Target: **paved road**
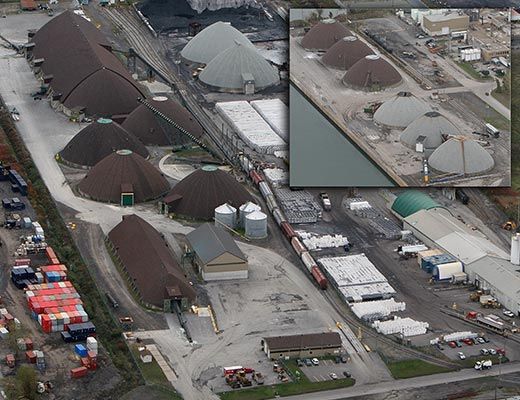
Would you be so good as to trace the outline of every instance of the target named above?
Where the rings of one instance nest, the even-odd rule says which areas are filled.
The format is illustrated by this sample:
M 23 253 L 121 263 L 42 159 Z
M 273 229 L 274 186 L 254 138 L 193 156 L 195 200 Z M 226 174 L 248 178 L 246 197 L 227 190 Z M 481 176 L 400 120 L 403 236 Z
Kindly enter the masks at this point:
M 432 386 L 469 380 L 476 378 L 498 376 L 500 373 L 505 374 L 520 372 L 520 363 L 502 364 L 500 372 L 498 366 L 488 371 L 477 371 L 473 369 L 466 369 L 456 372 L 432 375 L 420 377 L 366 385 L 320 392 L 319 397 L 320 400 L 331 400 L 351 398 L 357 396 L 379 394 L 388 392 Z M 316 400 L 316 394 L 305 394 L 286 397 L 283 399 L 292 400 Z

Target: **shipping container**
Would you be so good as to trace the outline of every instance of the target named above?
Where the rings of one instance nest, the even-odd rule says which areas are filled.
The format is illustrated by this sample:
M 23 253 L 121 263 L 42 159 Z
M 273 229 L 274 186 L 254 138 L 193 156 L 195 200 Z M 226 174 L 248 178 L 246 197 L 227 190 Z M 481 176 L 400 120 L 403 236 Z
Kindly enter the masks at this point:
M 47 246 L 45 250 L 47 258 L 50 264 L 59 264 L 58 258 L 54 251 L 52 247 L 48 246 Z
M 31 260 L 29 259 L 15 259 L 14 265 L 17 266 L 30 266 L 31 262 Z
M 70 370 L 71 378 L 78 378 L 83 377 L 87 375 L 88 369 L 84 367 L 79 367 Z
M 311 273 L 315 280 L 317 282 L 321 289 L 325 290 L 327 287 L 327 280 L 323 273 L 322 274 L 321 270 L 316 266 L 311 269 Z
M 292 238 L 297 236 L 294 230 L 290 224 L 287 222 L 285 221 L 281 223 L 281 228 L 283 233 L 286 237 L 289 240 L 293 239 Z
M 291 240 L 291 244 L 293 248 L 300 257 L 302 253 L 307 251 L 307 250 L 300 240 L 296 237 L 293 237 Z

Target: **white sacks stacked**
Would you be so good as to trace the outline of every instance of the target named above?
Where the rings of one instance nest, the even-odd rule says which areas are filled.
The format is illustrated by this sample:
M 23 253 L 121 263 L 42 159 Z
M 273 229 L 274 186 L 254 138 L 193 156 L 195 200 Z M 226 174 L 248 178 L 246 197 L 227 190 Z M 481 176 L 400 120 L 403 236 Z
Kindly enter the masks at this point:
M 288 107 L 279 99 L 270 99 L 266 100 L 256 100 L 250 102 L 251 106 L 259 113 L 281 139 L 288 143 L 289 141 L 288 117 L 289 113 Z
M 276 151 L 281 150 L 286 150 L 287 145 L 273 130 L 269 125 L 253 108 L 247 101 L 236 101 L 232 102 L 221 102 L 216 104 L 216 110 L 220 115 L 233 129 L 244 142 L 247 146 L 261 154 L 272 154 Z
M 468 331 L 464 331 L 462 332 L 455 332 L 451 334 L 448 334 L 444 336 L 444 341 L 448 342 L 461 340 L 467 338 L 476 338 L 478 335 L 475 333 Z
M 97 356 L 98 352 L 98 344 L 97 340 L 93 337 L 87 337 L 86 343 L 87 351 L 91 351 L 95 353 Z
M 305 232 L 298 231 L 299 234 L 304 244 L 309 251 L 320 249 L 341 247 L 349 244 L 348 238 L 340 234 L 318 236 L 314 234 Z
M 395 312 L 404 311 L 407 305 L 403 302 L 396 302 L 392 297 L 392 299 L 355 303 L 351 305 L 351 309 L 358 318 L 371 321 L 385 317 Z
M 273 186 L 278 187 L 283 185 L 287 185 L 289 182 L 289 172 L 280 168 L 265 168 L 263 172 L 268 182 Z
M 410 318 L 402 318 L 396 317 L 392 320 L 384 321 L 375 321 L 371 326 L 376 329 L 377 332 L 386 335 L 395 334 L 399 333 L 406 337 L 409 336 L 414 336 L 418 335 L 425 334 L 429 325 L 427 322 L 416 321 Z

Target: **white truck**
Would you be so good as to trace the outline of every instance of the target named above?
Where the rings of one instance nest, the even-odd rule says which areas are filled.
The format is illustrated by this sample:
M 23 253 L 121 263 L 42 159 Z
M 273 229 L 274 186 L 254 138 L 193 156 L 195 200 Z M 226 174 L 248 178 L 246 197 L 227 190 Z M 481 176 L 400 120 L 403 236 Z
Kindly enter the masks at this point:
M 331 202 L 329 197 L 327 193 L 325 192 L 321 192 L 320 194 L 320 198 L 322 203 L 323 209 L 326 211 L 330 211 L 331 209 Z
M 474 369 L 478 370 L 482 370 L 491 369 L 492 365 L 492 361 L 490 360 L 487 360 L 483 361 L 477 361 L 475 364 Z

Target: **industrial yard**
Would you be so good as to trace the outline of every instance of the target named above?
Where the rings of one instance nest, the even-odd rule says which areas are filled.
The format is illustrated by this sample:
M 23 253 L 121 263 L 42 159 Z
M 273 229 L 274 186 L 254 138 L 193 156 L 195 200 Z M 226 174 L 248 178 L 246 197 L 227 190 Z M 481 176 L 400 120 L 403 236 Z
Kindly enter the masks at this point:
M 122 4 L 54 5 L 52 16 L 45 10 L 7 14 L 0 27 L 0 76 L 0 93 L 3 103 L 0 136 L 0 187 L 6 216 L 0 233 L 3 267 L 0 345 L 2 387 L 11 399 L 21 371 L 32 370 L 39 390 L 48 398 L 103 398 L 266 399 L 278 396 L 344 398 L 370 393 L 376 398 L 389 390 L 424 391 L 441 396 L 454 394 L 485 375 L 490 384 L 519 372 L 520 340 L 515 328 L 519 314 L 517 293 L 512 288 L 518 276 L 520 245 L 505 216 L 479 189 L 410 191 L 394 189 L 299 189 L 289 188 L 289 129 L 286 11 L 279 2 L 265 2 L 259 9 L 244 1 L 250 7 L 207 9 L 197 1 L 182 2 L 182 17 L 175 9 L 142 2 L 135 7 Z M 506 382 L 497 391 L 502 395 L 520 394 Z M 485 263 L 494 265 L 495 275 L 486 272 Z M 62 31 L 72 40 L 64 45 Z M 65 66 L 80 65 L 73 73 Z M 410 374 L 409 365 L 421 366 Z
M 510 183 L 510 98 L 509 61 L 511 31 L 508 24 L 508 13 L 498 10 L 431 10 L 425 11 L 412 9 L 411 13 L 400 11 L 376 18 L 363 18 L 363 11 L 357 10 L 348 15 L 339 15 L 335 19 L 301 20 L 297 10 L 293 11 L 290 43 L 291 81 L 295 88 L 314 105 L 359 152 L 368 158 L 398 186 L 422 186 L 439 185 L 462 186 L 504 186 Z M 339 174 L 329 186 L 363 186 L 364 171 L 353 175 Z M 306 152 L 295 151 L 290 160 L 295 170 L 305 168 Z M 317 182 L 295 173 L 293 186 L 320 186 Z M 315 167 L 325 172 L 333 162 L 320 159 Z M 306 133 L 292 131 L 293 143 L 306 140 Z M 298 107 L 291 107 L 291 118 L 295 121 L 302 117 Z M 303 141 L 294 146 L 306 147 Z

